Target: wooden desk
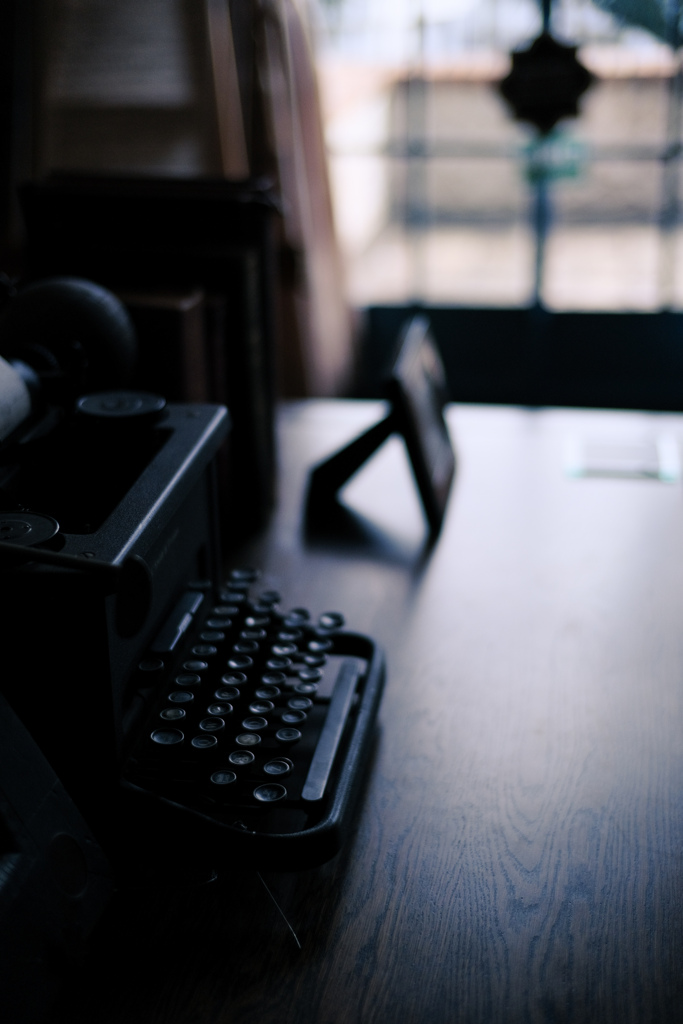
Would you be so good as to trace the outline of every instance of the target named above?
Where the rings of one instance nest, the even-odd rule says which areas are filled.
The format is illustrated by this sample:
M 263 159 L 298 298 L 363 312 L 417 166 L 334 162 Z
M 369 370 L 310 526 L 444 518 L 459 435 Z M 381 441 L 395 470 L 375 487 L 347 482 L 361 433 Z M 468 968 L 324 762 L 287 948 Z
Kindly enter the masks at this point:
M 455 1024 L 459 1022 L 675 1022 L 683 1015 L 683 500 L 681 485 L 642 479 L 571 479 L 564 470 L 565 446 L 570 436 L 625 441 L 664 434 L 683 437 L 683 416 L 458 407 L 449 413 L 460 463 L 443 533 L 433 550 L 423 550 L 424 528 L 400 442 L 392 442 L 349 488 L 348 501 L 375 521 L 357 521 L 346 541 L 306 537 L 299 514 L 306 469 L 377 417 L 377 404 L 316 402 L 287 407 L 282 416 L 280 505 L 269 534 L 236 555 L 263 565 L 266 584 L 279 586 L 289 603 L 344 610 L 350 627 L 372 633 L 387 649 L 388 676 L 375 761 L 351 843 L 337 859 L 317 870 L 265 879 L 299 939 L 300 948 L 254 872 L 186 890 L 180 864 L 177 891 L 121 897 L 103 925 L 84 979 L 64 995 L 59 1020 L 179 1024 Z

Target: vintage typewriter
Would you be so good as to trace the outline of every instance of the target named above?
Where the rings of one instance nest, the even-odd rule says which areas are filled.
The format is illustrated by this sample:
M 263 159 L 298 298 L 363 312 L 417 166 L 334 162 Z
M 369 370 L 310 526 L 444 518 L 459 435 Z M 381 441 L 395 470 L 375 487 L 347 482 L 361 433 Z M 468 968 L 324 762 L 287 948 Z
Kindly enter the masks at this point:
M 240 566 L 226 573 L 221 558 L 216 459 L 229 434 L 229 412 L 222 406 L 166 404 L 159 396 L 133 391 L 105 365 L 93 388 L 88 376 L 99 361 L 92 341 L 79 361 L 73 330 L 50 348 L 47 328 L 39 344 L 22 342 L 22 316 L 0 323 L 1 378 L 11 415 L 2 425 L 0 452 L 0 556 L 4 695 L 29 730 L 111 861 L 125 870 L 144 870 L 173 854 L 173 864 L 237 864 L 289 870 L 312 866 L 332 857 L 343 843 L 369 762 L 384 674 L 382 653 L 369 638 L 344 631 L 342 615 L 290 607 L 251 570 Z M 72 290 L 95 287 L 67 281 Z

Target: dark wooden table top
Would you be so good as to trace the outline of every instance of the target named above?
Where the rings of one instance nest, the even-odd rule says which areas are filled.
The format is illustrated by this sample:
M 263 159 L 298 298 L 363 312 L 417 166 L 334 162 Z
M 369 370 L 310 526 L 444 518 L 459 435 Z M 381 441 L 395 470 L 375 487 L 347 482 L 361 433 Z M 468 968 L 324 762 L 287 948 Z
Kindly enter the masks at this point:
M 443 533 L 431 550 L 401 441 L 393 438 L 346 490 L 349 517 L 334 537 L 304 528 L 301 499 L 307 468 L 379 417 L 378 403 L 308 402 L 282 410 L 280 503 L 268 534 L 235 554 L 235 559 L 260 562 L 266 585 L 278 587 L 291 605 L 344 610 L 349 627 L 372 634 L 386 649 L 388 670 L 376 753 L 351 840 L 335 861 L 297 875 L 242 873 L 195 887 L 179 873 L 177 888 L 120 894 L 93 942 L 91 959 L 61 1000 L 58 1020 L 137 1024 L 348 1024 L 460 1024 L 464 1022 L 673 1022 L 683 1019 L 683 494 L 680 483 L 604 475 L 628 463 L 632 447 L 660 440 L 675 451 L 683 416 L 458 406 L 448 412 L 459 461 Z M 598 476 L 576 478 L 566 472 L 573 445 L 604 442 Z

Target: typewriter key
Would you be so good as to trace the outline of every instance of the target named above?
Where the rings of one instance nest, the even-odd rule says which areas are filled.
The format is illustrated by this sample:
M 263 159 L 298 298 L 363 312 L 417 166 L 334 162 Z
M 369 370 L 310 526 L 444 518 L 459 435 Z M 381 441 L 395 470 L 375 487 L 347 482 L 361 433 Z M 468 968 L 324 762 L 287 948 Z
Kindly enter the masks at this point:
M 149 658 L 140 662 L 138 666 L 139 671 L 146 673 L 154 673 L 162 671 L 164 667 L 164 662 L 158 658 Z
M 303 697 L 296 697 L 290 698 L 287 702 L 288 707 L 294 710 L 306 710 L 313 706 L 313 702 L 310 698 L 301 696 Z
M 221 718 L 212 716 L 204 719 L 199 724 L 199 728 L 204 731 L 214 733 L 220 731 L 225 727 L 225 721 Z
M 265 686 L 255 690 L 255 697 L 262 699 L 270 700 L 272 698 L 279 696 L 280 692 L 279 688 L 276 686 Z
M 267 687 L 269 686 L 278 687 L 285 684 L 287 680 L 286 675 L 282 672 L 273 672 L 262 675 L 261 682 Z
M 266 763 L 263 767 L 263 771 L 267 774 L 273 776 L 282 776 L 291 772 L 293 768 L 293 763 L 287 758 L 277 758 Z
M 260 734 L 253 732 L 243 733 L 236 736 L 235 742 L 241 746 L 253 746 L 259 744 L 261 740 Z
M 284 620 L 285 626 L 301 626 L 306 624 L 310 619 L 310 612 L 304 608 L 294 608 L 287 613 Z
M 194 695 L 190 692 L 180 690 L 182 691 L 175 691 L 169 694 L 167 699 L 174 703 L 189 703 L 194 699 Z
M 245 654 L 239 654 L 230 658 L 227 663 L 229 668 L 235 670 L 242 670 L 251 667 L 253 663 L 252 658 Z
M 151 735 L 153 742 L 162 746 L 174 746 L 182 743 L 184 739 L 184 735 L 180 730 L 172 729 L 163 729 L 153 731 Z
M 194 737 L 191 741 L 192 746 L 197 749 L 207 749 L 217 745 L 217 740 L 215 736 L 211 735 L 200 735 Z
M 233 764 L 243 766 L 252 763 L 255 759 L 254 754 L 248 750 L 240 750 L 236 751 L 233 751 L 229 756 L 228 760 Z
M 233 710 L 232 704 L 225 702 L 211 704 L 207 709 L 208 713 L 213 716 L 223 716 L 231 714 Z
M 298 650 L 295 644 L 291 643 L 277 643 L 272 646 L 271 649 L 272 654 L 277 657 L 288 657 L 296 654 Z
M 252 654 L 258 652 L 259 646 L 257 642 L 253 640 L 241 640 L 233 645 L 233 650 L 237 655 Z
M 285 787 L 278 784 L 266 784 L 256 788 L 253 793 L 254 798 L 262 802 L 268 803 L 275 802 L 284 798 L 287 794 Z
M 245 626 L 250 629 L 267 627 L 270 623 L 270 615 L 265 615 L 263 616 L 247 616 L 244 621 Z
M 285 643 L 294 642 L 300 640 L 303 636 L 303 631 L 299 629 L 290 629 L 277 633 L 277 640 Z
M 305 712 L 301 710 L 292 710 L 282 714 L 282 721 L 288 724 L 293 724 L 302 722 L 306 720 L 307 716 Z
M 242 727 L 250 731 L 259 731 L 266 728 L 268 725 L 267 719 L 259 716 L 246 717 L 242 722 Z
M 160 717 L 165 720 L 170 721 L 182 719 L 186 716 L 185 710 L 181 708 L 166 708 L 160 712 Z
M 240 694 L 239 690 L 234 687 L 223 687 L 215 690 L 215 696 L 220 700 L 233 700 L 239 698 Z
M 259 570 L 250 566 L 244 566 L 232 569 L 229 576 L 229 585 L 236 583 L 251 583 L 257 580 L 260 574 Z
M 219 786 L 228 785 L 234 782 L 237 777 L 234 772 L 227 770 L 217 770 L 210 777 L 210 781 L 214 784 Z
M 319 668 L 314 668 L 308 667 L 299 671 L 298 675 L 301 681 L 307 683 L 312 683 L 319 682 L 323 676 L 322 670 Z
M 240 634 L 240 639 L 246 641 L 256 641 L 265 639 L 267 636 L 266 630 L 261 628 L 244 629 Z
M 308 650 L 315 654 L 323 653 L 331 650 L 333 645 L 331 640 L 326 638 L 325 639 L 319 638 L 320 639 L 311 640 L 308 644 Z
M 174 684 L 183 687 L 198 685 L 201 683 L 201 677 L 195 673 L 184 673 L 175 677 Z
M 338 629 L 344 626 L 344 616 L 338 612 L 325 612 L 318 618 L 317 628 L 326 632 Z
M 245 674 L 241 672 L 237 672 L 235 673 L 226 673 L 221 678 L 222 683 L 228 686 L 233 686 L 237 687 L 243 684 L 248 680 Z
M 255 715 L 263 715 L 273 710 L 274 704 L 269 700 L 258 700 L 249 705 L 249 710 Z
M 191 673 L 195 673 L 200 672 L 208 668 L 208 663 L 202 660 L 191 660 L 183 663 L 183 669 Z
M 225 640 L 225 633 L 217 630 L 207 630 L 200 633 L 199 638 L 201 641 L 215 643 L 219 643 Z
M 278 730 L 275 735 L 277 740 L 283 743 L 293 743 L 299 740 L 302 734 L 298 729 L 291 727 L 285 727 Z
M 217 649 L 214 645 L 203 643 L 194 646 L 192 649 L 193 654 L 199 657 L 209 657 L 214 655 L 217 653 Z

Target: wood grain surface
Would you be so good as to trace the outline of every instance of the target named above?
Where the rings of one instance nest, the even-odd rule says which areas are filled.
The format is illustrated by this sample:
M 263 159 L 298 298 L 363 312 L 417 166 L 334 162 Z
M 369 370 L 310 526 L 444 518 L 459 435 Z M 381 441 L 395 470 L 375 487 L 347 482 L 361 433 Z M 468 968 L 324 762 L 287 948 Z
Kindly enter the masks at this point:
M 683 416 L 457 407 L 448 413 L 459 463 L 444 530 L 433 548 L 426 547 L 426 531 L 401 442 L 392 440 L 347 489 L 348 513 L 340 527 L 308 529 L 301 516 L 306 470 L 380 416 L 378 403 L 311 402 L 286 406 L 281 416 L 280 503 L 269 533 L 231 558 L 263 565 L 265 586 L 278 586 L 291 605 L 343 610 L 351 627 L 371 634 L 387 649 L 388 675 L 376 751 L 351 842 L 333 862 L 299 875 L 242 873 L 197 887 L 179 871 L 178 886 L 121 894 L 95 938 L 89 963 L 69 983 L 55 1019 L 64 1022 L 200 1024 L 446 1024 L 508 1022 L 678 1022 L 683 1016 L 683 501 L 681 484 L 648 479 L 570 478 L 565 471 L 565 446 L 570 437 L 615 442 L 683 435 Z M 285 915 L 301 948 L 268 893 L 264 881 Z

